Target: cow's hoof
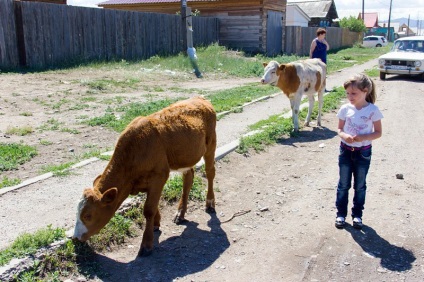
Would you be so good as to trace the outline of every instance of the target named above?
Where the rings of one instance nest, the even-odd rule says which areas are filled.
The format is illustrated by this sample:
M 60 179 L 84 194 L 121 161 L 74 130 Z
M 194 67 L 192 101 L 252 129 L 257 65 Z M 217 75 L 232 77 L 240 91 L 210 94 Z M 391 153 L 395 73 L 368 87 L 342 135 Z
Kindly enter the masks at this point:
M 160 226 L 154 226 L 153 232 L 154 231 L 155 232 L 160 231 Z
M 173 222 L 178 225 L 183 223 L 188 221 L 183 217 L 178 216 L 180 215 L 176 215 L 174 218 Z
M 206 209 L 205 209 L 207 213 L 211 214 L 216 213 L 216 211 L 214 207 L 206 207 Z
M 153 248 L 150 249 L 146 248 L 141 248 L 139 252 L 138 251 L 138 256 L 141 257 L 146 257 L 152 254 L 153 250 Z

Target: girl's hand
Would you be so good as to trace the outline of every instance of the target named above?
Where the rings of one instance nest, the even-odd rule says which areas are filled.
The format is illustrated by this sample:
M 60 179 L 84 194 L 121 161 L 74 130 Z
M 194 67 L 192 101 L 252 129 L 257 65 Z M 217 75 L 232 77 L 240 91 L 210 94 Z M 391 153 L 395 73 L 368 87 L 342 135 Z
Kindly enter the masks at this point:
M 364 138 L 360 135 L 355 135 L 357 136 L 353 136 L 353 141 L 356 142 L 360 142 L 364 141 Z
M 343 138 L 346 143 L 353 143 L 355 141 L 353 136 L 350 135 L 345 133 L 344 135 L 343 133 Z

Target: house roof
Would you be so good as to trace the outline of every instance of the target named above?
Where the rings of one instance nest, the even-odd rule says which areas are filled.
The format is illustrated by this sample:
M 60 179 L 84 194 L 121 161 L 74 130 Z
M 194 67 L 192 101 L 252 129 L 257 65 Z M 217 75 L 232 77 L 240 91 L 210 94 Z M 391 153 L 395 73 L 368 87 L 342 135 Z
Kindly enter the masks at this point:
M 333 2 L 332 0 L 315 0 L 291 1 L 289 0 L 287 4 L 289 5 L 293 5 L 294 4 L 298 6 L 311 18 L 326 18 L 332 6 Z
M 288 12 L 290 8 L 291 9 L 295 10 L 301 15 L 308 21 L 310 21 L 310 18 L 297 4 L 293 3 L 287 3 L 287 7 L 288 11 L 287 9 Z
M 102 2 L 96 5 L 99 5 L 97 6 L 106 5 L 116 5 L 135 4 L 145 4 L 164 3 L 178 3 L 182 1 L 180 0 L 110 0 L 108 1 Z M 215 2 L 218 0 L 187 0 L 187 2 Z
M 364 13 L 364 23 L 367 28 L 378 27 L 378 13 Z M 362 19 L 362 13 L 359 13 L 358 18 L 358 19 Z

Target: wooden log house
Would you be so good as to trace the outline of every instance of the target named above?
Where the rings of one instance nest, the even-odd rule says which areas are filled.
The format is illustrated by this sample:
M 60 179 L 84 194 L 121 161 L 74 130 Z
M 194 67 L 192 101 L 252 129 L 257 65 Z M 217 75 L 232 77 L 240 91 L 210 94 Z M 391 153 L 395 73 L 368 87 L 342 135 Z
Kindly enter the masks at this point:
M 200 11 L 200 16 L 219 17 L 219 44 L 230 48 L 242 50 L 255 53 L 257 52 L 266 53 L 269 55 L 275 55 L 280 53 L 284 50 L 283 45 L 286 5 L 287 0 L 187 0 L 187 5 L 194 11 Z M 148 12 L 174 14 L 180 12 L 181 6 L 181 0 L 110 0 L 97 5 L 106 9 L 115 9 Z

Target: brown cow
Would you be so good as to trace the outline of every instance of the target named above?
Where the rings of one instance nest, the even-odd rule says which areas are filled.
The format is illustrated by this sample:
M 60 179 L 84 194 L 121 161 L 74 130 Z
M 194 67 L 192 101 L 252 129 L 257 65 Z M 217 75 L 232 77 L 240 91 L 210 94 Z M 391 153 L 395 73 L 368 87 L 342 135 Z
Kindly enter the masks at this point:
M 78 206 L 77 220 L 73 237 L 83 241 L 88 240 L 92 235 L 96 234 L 107 224 L 121 204 L 130 194 L 135 195 L 141 192 L 146 192 L 147 196 L 144 206 L 144 215 L 146 219 L 146 224 L 140 249 L 139 256 L 149 255 L 153 248 L 154 230 L 159 229 L 161 216 L 158 207 L 163 188 L 169 176 L 171 170 L 177 170 L 183 172 L 183 190 L 174 222 L 179 223 L 183 221 L 187 208 L 188 196 L 193 183 L 195 165 L 203 156 L 205 163 L 205 167 L 208 184 L 206 204 L 206 211 L 215 212 L 215 201 L 213 189 L 213 182 L 215 175 L 214 161 L 216 145 L 216 113 L 211 103 L 202 97 L 197 97 L 175 103 L 160 111 L 145 117 L 138 117 L 133 120 L 122 133 L 118 141 L 111 159 L 103 173 L 94 180 L 93 187 L 84 190 L 82 199 Z
M 326 81 L 326 64 L 319 59 L 307 59 L 285 64 L 280 64 L 276 61 L 272 61 L 268 63 L 263 63 L 264 69 L 264 74 L 261 80 L 261 84 L 268 84 L 279 87 L 288 98 L 290 101 L 292 112 L 292 117 L 295 131 L 299 131 L 298 117 L 301 100 L 303 95 L 307 95 L 309 99 L 309 104 L 308 113 L 305 122 L 305 126 L 309 125 L 314 104 L 314 94 L 317 93 L 319 106 L 318 109 L 318 125 L 321 126 L 321 114 L 323 103 L 323 96 L 325 91 Z

